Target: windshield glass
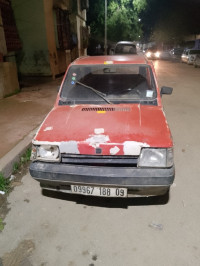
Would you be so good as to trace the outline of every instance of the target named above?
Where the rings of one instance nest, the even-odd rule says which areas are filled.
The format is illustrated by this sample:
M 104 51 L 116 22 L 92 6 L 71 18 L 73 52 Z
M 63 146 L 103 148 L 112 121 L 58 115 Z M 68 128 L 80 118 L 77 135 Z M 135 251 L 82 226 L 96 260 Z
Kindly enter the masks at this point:
M 135 45 L 123 44 L 118 44 L 115 49 L 115 54 L 136 54 L 136 47 Z
M 156 97 L 156 90 L 152 72 L 150 67 L 146 65 L 116 65 L 85 65 L 71 66 L 69 69 L 62 88 L 61 95 L 61 100 L 67 104 L 89 104 L 126 103 L 146 101 L 155 101 Z

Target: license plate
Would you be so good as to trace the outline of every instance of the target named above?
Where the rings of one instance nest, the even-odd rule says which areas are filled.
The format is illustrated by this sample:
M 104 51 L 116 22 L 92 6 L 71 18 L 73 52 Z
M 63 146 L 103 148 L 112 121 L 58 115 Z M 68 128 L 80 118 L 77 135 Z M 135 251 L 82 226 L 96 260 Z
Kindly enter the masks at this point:
M 76 185 L 71 185 L 71 193 L 78 194 L 94 196 L 107 197 L 127 197 L 127 189 L 125 188 L 119 188 L 101 187 L 86 186 Z

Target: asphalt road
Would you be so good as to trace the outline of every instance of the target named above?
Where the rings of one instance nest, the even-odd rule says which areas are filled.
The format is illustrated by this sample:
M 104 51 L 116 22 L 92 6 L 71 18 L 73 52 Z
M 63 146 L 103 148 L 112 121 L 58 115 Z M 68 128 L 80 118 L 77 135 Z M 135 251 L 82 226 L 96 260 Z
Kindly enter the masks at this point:
M 175 146 L 175 155 L 176 175 L 175 182 L 171 189 L 170 197 L 167 204 L 157 201 L 137 199 L 119 200 L 77 197 L 68 195 L 52 194 L 51 197 L 42 195 L 38 183 L 31 178 L 29 174 L 23 176 L 22 183 L 15 187 L 14 191 L 9 195 L 7 207 L 9 210 L 4 221 L 6 223 L 3 231 L 0 235 L 0 255 L 3 265 L 66 266 L 100 266 L 141 266 L 145 265 L 156 266 L 200 266 L 200 213 L 199 209 L 200 203 L 200 157 L 199 153 L 200 147 L 200 70 L 188 65 L 175 62 L 161 61 L 154 61 L 160 87 L 164 85 L 173 87 L 175 92 L 170 96 L 163 96 L 164 109 L 173 135 Z

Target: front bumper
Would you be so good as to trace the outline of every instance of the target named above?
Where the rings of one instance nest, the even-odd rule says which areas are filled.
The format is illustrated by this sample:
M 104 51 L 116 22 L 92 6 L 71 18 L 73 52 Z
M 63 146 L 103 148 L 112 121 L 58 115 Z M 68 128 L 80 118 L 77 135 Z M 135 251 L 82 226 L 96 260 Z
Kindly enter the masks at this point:
M 30 174 L 35 180 L 39 181 L 42 187 L 47 189 L 60 191 L 70 193 L 71 191 L 70 185 L 83 185 L 94 186 L 117 187 L 128 188 L 128 196 L 147 196 L 160 195 L 164 194 L 169 190 L 170 186 L 173 182 L 175 174 L 175 170 L 174 166 L 170 168 L 146 168 L 124 167 L 110 167 L 98 166 L 78 165 L 74 165 L 57 163 L 37 162 L 31 162 L 30 169 Z

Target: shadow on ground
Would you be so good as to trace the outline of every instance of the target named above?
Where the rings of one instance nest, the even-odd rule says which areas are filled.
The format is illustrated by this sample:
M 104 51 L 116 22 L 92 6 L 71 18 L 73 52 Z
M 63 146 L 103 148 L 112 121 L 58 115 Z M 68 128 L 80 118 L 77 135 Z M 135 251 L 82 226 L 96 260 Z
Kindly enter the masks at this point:
M 98 197 L 86 196 L 70 194 L 59 192 L 42 189 L 42 195 L 44 196 L 53 198 L 72 202 L 76 202 L 77 204 L 81 204 L 89 206 L 101 207 L 108 208 L 121 208 L 126 209 L 130 206 L 138 206 L 159 205 L 164 205 L 168 203 L 169 201 L 169 192 L 164 195 L 155 197 L 146 197 L 126 198 L 127 199 L 121 198 L 108 198 Z

